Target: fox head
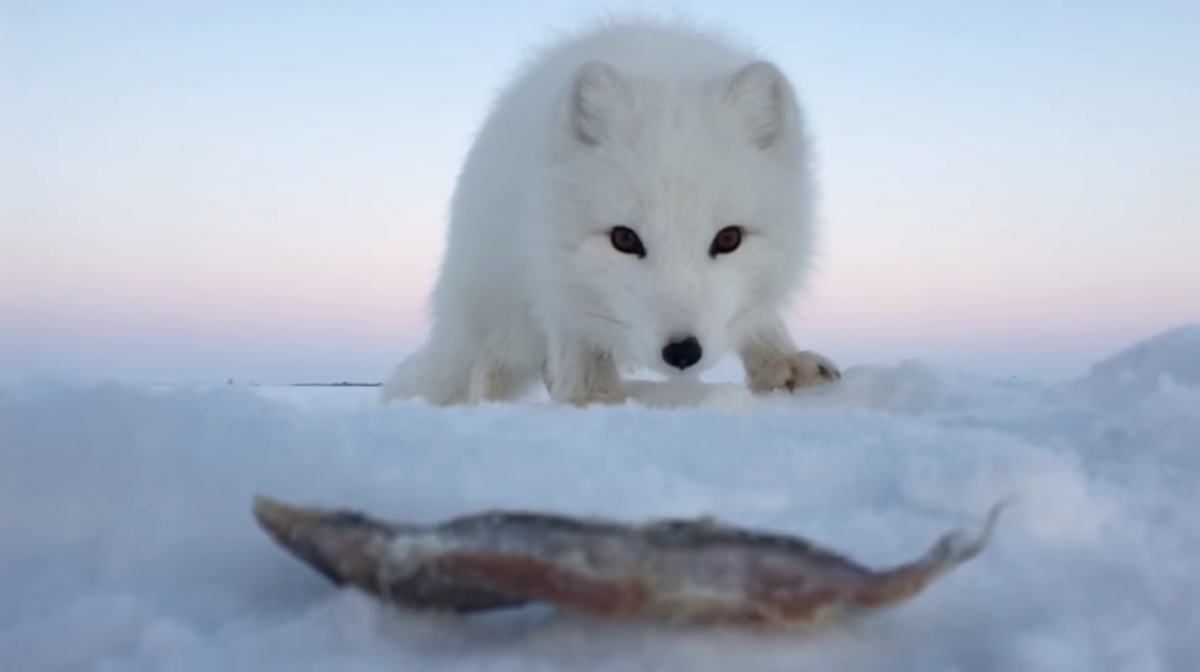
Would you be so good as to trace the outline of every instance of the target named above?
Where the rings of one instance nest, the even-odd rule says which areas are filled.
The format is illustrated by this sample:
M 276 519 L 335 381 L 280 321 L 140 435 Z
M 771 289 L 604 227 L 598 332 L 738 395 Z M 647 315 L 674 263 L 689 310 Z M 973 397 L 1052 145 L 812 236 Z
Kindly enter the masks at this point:
M 765 320 L 773 319 L 805 274 L 810 256 L 813 196 L 808 170 L 809 155 L 800 111 L 786 76 L 773 64 L 757 60 L 717 78 L 678 83 L 631 75 L 605 62 L 590 61 L 578 69 L 563 95 L 551 145 L 553 156 L 548 205 L 555 228 L 545 241 L 557 271 L 547 278 L 560 303 L 555 312 L 570 315 L 582 332 L 623 360 L 669 375 L 699 373 L 711 367 Z

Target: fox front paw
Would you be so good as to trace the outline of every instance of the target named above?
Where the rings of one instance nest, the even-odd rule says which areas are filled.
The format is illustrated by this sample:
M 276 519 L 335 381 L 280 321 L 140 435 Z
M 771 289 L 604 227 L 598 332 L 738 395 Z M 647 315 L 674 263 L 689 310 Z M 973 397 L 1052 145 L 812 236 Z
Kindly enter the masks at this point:
M 550 397 L 553 403 L 571 405 L 579 407 L 584 407 L 598 405 L 619 405 L 625 403 L 628 397 L 619 384 L 615 383 L 610 385 L 599 385 L 588 388 L 565 389 L 550 387 Z
M 792 392 L 799 389 L 836 381 L 841 378 L 841 372 L 831 360 L 818 353 L 810 351 L 799 351 L 767 359 L 748 371 L 748 386 L 753 393 L 764 393 L 780 390 Z
M 585 407 L 595 405 L 618 405 L 624 403 L 627 397 L 622 380 L 610 354 L 606 352 L 575 347 L 567 349 L 567 356 L 554 361 L 548 361 L 541 372 L 552 403 Z
M 575 406 L 584 407 L 598 405 L 619 405 L 625 403 L 626 399 L 626 395 L 617 390 L 604 388 L 590 391 L 586 393 L 574 395 L 569 399 L 569 403 Z

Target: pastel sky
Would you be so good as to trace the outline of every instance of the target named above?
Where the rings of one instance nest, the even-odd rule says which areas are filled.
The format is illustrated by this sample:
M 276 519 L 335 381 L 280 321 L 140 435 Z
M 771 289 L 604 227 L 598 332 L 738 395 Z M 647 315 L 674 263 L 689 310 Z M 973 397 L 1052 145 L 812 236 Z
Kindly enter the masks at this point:
M 459 162 L 490 98 L 531 43 L 582 18 L 630 3 L 541 0 L 403 2 L 9 0 L 0 8 L 0 374 L 48 373 L 150 380 L 378 380 L 425 332 L 424 300 L 440 256 L 445 209 Z M 1091 360 L 1166 328 L 1200 316 L 1200 2 L 1011 0 L 1003 3 L 701 0 L 686 3 L 691 15 L 725 24 L 756 41 L 793 77 L 816 136 L 825 242 L 815 287 L 794 308 L 791 324 L 799 340 L 847 365 L 916 359 L 987 374 L 1053 379 L 1082 373 Z

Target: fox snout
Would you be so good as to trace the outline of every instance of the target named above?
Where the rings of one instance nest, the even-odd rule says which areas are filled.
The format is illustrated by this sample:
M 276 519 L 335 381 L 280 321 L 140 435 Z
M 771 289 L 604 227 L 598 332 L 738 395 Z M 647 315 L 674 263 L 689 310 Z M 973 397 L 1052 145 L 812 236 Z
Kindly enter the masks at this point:
M 703 348 L 701 342 L 693 335 L 687 334 L 685 335 L 676 335 L 669 339 L 661 350 L 661 356 L 664 363 L 673 368 L 683 371 L 697 364 L 703 358 Z

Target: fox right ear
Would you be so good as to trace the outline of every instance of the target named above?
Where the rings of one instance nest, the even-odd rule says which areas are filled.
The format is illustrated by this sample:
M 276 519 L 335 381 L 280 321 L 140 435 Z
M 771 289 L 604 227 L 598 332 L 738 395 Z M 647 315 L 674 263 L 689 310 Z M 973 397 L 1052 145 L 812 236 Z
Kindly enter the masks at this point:
M 616 68 L 605 62 L 591 61 L 583 65 L 577 72 L 571 86 L 567 103 L 568 126 L 571 138 L 587 146 L 598 146 L 612 134 L 621 108 L 632 105 L 632 93 L 626 80 Z
M 792 129 L 797 113 L 794 95 L 788 79 L 780 69 L 771 62 L 759 60 L 745 65 L 730 78 L 725 89 L 725 99 L 736 106 L 741 111 L 749 138 L 756 147 L 764 150 L 780 145 L 785 135 Z

